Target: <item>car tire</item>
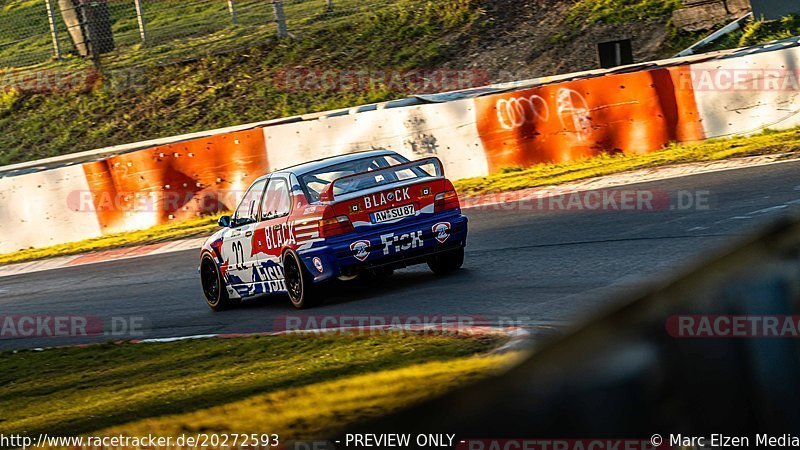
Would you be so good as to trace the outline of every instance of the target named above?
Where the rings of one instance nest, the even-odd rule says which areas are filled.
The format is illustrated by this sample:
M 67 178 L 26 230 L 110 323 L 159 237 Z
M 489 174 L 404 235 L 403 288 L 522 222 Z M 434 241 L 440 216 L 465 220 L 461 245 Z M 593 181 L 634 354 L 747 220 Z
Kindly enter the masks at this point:
M 459 247 L 458 249 L 441 253 L 434 256 L 427 261 L 428 265 L 434 274 L 441 276 L 451 273 L 462 267 L 464 260 L 464 247 Z
M 236 302 L 229 298 L 222 276 L 216 263 L 211 256 L 205 255 L 201 260 L 200 273 L 201 271 L 201 282 L 207 305 L 214 311 L 222 311 L 235 306 Z
M 297 309 L 304 309 L 309 308 L 315 305 L 319 302 L 318 290 L 311 275 L 306 269 L 295 252 L 291 251 L 287 251 L 284 255 L 283 260 L 283 268 L 287 292 L 292 305 Z

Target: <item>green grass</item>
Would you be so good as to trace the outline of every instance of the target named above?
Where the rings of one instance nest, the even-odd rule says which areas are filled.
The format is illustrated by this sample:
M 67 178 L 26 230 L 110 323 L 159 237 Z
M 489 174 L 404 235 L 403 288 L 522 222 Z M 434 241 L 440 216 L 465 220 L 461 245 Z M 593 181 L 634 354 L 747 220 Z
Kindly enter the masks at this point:
M 328 436 L 347 423 L 356 423 L 406 407 L 485 377 L 514 361 L 518 355 L 508 355 L 477 358 L 461 358 L 443 362 L 430 362 L 397 369 L 386 370 L 298 388 L 287 389 L 254 396 L 248 399 L 191 413 L 148 419 L 103 430 L 100 434 L 113 435 L 143 436 L 149 432 L 164 436 L 175 436 L 185 433 L 201 432 L 226 433 L 262 433 L 266 430 L 272 430 L 284 440 L 310 440 Z
M 562 20 L 562 29 L 551 37 L 552 44 L 557 45 L 561 42 L 574 39 L 585 30 L 596 24 L 614 25 L 619 24 L 628 24 L 645 21 L 661 22 L 672 31 L 674 42 L 680 38 L 691 39 L 686 37 L 671 27 L 671 13 L 682 6 L 682 0 L 576 0 Z M 664 56 L 669 56 L 672 48 L 664 48 Z M 679 45 L 683 42 L 679 42 L 671 45 Z
M 668 20 L 673 11 L 681 7 L 681 0 L 579 0 L 572 6 L 564 20 L 565 25 L 576 29 L 596 23 L 615 24 L 627 22 L 647 20 Z
M 235 0 L 237 23 L 233 22 L 225 1 L 187 0 L 179 2 L 161 1 L 142 2 L 147 42 L 142 43 L 134 2 L 127 0 L 110 0 L 106 2 L 116 49 L 102 58 L 108 64 L 155 62 L 172 62 L 187 58 L 194 59 L 199 54 L 253 46 L 253 42 L 266 42 L 277 34 L 271 2 L 260 0 Z M 45 2 L 38 0 L 10 0 L 3 5 L 0 15 L 4 45 L 0 46 L 0 67 L 15 68 L 30 66 L 48 67 L 53 65 L 54 51 Z M 368 4 L 355 0 L 336 0 L 334 12 L 326 13 L 326 0 L 284 1 L 284 9 L 290 31 L 299 34 L 318 26 L 326 26 L 340 18 L 351 20 L 353 15 L 380 11 L 391 6 L 395 0 L 374 0 Z M 77 60 L 76 52 L 63 19 L 54 1 L 57 34 L 62 54 L 68 60 Z
M 778 132 L 770 130 L 754 136 L 712 140 L 691 144 L 675 144 L 663 150 L 651 153 L 638 155 L 605 155 L 583 160 L 560 164 L 543 164 L 525 168 L 507 168 L 499 173 L 490 176 L 458 180 L 454 183 L 461 195 L 472 195 L 510 191 L 541 186 L 553 185 L 634 170 L 686 163 L 706 161 L 714 161 L 747 156 L 782 153 L 795 153 L 800 151 L 800 129 Z
M 776 21 L 757 21 L 749 23 L 744 29 L 742 34 L 739 39 L 738 46 L 744 46 L 755 45 L 777 40 L 800 36 L 800 16 L 795 15 L 791 15 Z
M 277 41 L 265 33 L 264 38 L 238 34 L 238 28 L 225 37 L 205 35 L 149 45 L 141 51 L 122 51 L 104 58 L 108 81 L 88 92 L 62 92 L 47 94 L 8 92 L 0 96 L 0 165 L 9 164 L 119 144 L 307 113 L 399 98 L 409 94 L 405 88 L 379 81 L 362 89 L 321 91 L 284 89 L 277 80 L 281 71 L 301 68 L 366 73 L 380 69 L 403 70 L 438 66 L 458 47 L 460 38 L 468 35 L 481 13 L 478 0 L 458 0 L 443 2 L 416 0 L 396 0 L 391 2 L 381 1 L 353 9 L 346 9 L 348 3 L 338 2 L 339 14 L 303 20 L 303 26 L 296 27 L 297 39 Z M 291 8 L 319 9 L 322 2 L 292 2 Z M 197 59 L 183 64 L 161 65 L 162 60 L 175 60 L 183 56 Z M 238 51 L 224 53 L 234 47 Z
M 497 346 L 504 338 L 494 337 L 434 336 L 394 333 L 386 335 L 292 336 L 194 340 L 161 344 L 126 344 L 54 349 L 43 352 L 0 352 L 0 434 L 36 435 L 41 432 L 53 435 L 78 435 L 106 430 L 176 434 L 183 430 L 280 433 L 282 440 L 321 436 L 358 419 L 378 415 L 492 373 L 507 358 L 472 358 Z

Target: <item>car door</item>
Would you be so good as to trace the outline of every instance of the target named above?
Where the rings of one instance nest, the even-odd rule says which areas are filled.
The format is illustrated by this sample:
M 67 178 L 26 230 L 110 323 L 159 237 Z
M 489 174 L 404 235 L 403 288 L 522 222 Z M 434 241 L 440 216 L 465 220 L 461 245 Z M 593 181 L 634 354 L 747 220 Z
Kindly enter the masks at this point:
M 228 265 L 228 277 L 231 284 L 241 297 L 253 295 L 251 286 L 254 281 L 253 273 L 257 260 L 253 253 L 252 244 L 252 238 L 258 223 L 260 205 L 264 190 L 268 180 L 262 179 L 256 181 L 247 191 L 232 217 L 232 225 L 228 235 L 223 238 L 222 254 Z
M 292 205 L 288 178 L 282 174 L 276 174 L 271 177 L 262 200 L 260 211 L 260 222 L 256 229 L 252 243 L 253 252 L 258 261 L 258 269 L 255 276 L 262 285 L 256 289 L 266 293 L 285 291 L 284 278 L 281 261 L 282 250 L 291 238 L 290 231 L 287 221 L 291 212 Z

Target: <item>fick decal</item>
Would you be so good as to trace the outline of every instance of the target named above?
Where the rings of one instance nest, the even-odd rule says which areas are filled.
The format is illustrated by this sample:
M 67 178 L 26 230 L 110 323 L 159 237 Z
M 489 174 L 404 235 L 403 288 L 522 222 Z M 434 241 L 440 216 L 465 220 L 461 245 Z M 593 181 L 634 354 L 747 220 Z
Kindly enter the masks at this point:
M 449 231 L 452 225 L 448 222 L 441 222 L 433 225 L 432 230 L 435 236 L 436 240 L 440 243 L 445 243 L 449 237 Z
M 370 242 L 365 240 L 362 240 L 354 242 L 350 245 L 350 249 L 354 252 L 353 256 L 360 261 L 365 261 L 369 255 L 369 250 Z
M 422 231 L 414 231 L 416 232 L 406 233 L 398 236 L 393 233 L 382 235 L 381 240 L 384 247 L 383 254 L 388 255 L 393 250 L 395 253 L 425 246 L 422 237 Z

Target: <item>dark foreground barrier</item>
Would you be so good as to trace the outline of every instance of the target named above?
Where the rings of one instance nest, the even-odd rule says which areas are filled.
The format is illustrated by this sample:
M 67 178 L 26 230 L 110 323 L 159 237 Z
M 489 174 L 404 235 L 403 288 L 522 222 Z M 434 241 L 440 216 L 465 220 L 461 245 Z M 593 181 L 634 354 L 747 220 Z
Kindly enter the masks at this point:
M 346 433 L 456 433 L 456 448 L 547 448 L 547 442 L 529 441 L 527 447 L 519 439 L 564 439 L 567 448 L 593 448 L 573 439 L 640 439 L 645 445 L 626 448 L 647 448 L 654 433 L 663 438 L 662 448 L 669 445 L 670 436 L 710 438 L 710 433 L 750 437 L 746 447 L 757 447 L 757 435 L 788 438 L 800 431 L 800 350 L 798 304 L 800 297 L 800 220 L 786 218 L 718 258 L 701 265 L 631 301 L 624 306 L 541 348 L 528 360 L 504 374 L 402 412 L 353 428 Z M 345 442 L 346 434 L 335 438 L 340 449 Z

